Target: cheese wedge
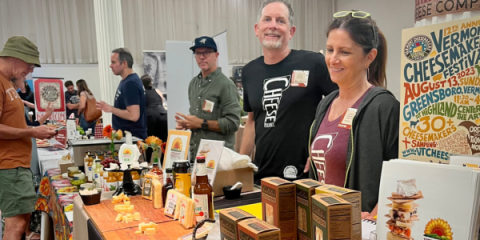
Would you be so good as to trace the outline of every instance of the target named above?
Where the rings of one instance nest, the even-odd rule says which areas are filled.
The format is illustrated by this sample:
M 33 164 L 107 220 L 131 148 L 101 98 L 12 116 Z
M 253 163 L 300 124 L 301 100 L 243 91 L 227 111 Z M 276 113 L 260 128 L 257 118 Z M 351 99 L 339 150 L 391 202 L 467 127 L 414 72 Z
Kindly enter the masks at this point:
M 180 207 L 179 203 L 182 196 L 184 196 L 184 195 L 175 190 L 172 189 L 167 192 L 167 197 L 164 212 L 165 215 L 174 218 L 175 220 L 178 219 Z
M 156 228 L 147 228 L 144 233 L 145 233 L 145 235 L 149 236 L 157 234 L 156 233 Z
M 182 197 L 180 204 L 180 209 L 179 220 L 183 227 L 187 228 L 188 229 L 194 227 L 194 201 L 191 199 L 187 197 Z
M 154 181 L 153 179 L 153 204 L 155 209 L 163 208 L 162 189 L 163 185 L 159 180 L 155 179 Z
M 135 212 L 133 215 L 133 219 L 136 221 L 139 221 L 140 219 L 140 213 L 139 212 Z

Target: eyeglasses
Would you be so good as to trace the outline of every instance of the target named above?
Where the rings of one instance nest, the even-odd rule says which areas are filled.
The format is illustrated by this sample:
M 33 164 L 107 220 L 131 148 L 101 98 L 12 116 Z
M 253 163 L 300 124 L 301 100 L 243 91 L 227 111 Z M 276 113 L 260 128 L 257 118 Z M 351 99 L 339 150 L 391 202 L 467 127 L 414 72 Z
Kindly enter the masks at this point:
M 367 12 L 361 11 L 341 11 L 336 13 L 332 16 L 335 18 L 340 18 L 348 16 L 351 14 L 352 17 L 361 19 L 368 18 L 372 15 L 371 14 Z M 377 46 L 378 41 L 377 37 L 377 33 L 374 26 L 373 22 L 371 20 L 371 26 L 373 34 L 373 44 L 375 49 Z
M 34 64 L 30 64 L 29 67 L 30 70 L 34 70 L 36 67 L 36 65 Z
M 209 57 L 211 53 L 215 52 L 213 51 L 207 51 L 203 52 L 196 52 L 194 53 L 195 57 L 199 57 L 198 58 L 202 56 L 205 57 Z

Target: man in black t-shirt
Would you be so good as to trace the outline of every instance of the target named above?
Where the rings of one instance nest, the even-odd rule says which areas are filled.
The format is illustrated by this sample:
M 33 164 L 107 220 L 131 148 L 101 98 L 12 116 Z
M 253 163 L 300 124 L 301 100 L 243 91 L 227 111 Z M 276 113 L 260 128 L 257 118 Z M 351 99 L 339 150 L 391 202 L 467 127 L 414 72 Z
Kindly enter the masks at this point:
M 78 113 L 77 115 L 80 99 L 74 86 L 73 82 L 69 80 L 64 83 L 64 87 L 65 86 L 67 90 L 65 93 L 66 113 L 67 118 L 71 118 L 70 117 L 73 112 L 75 120 L 76 119 L 78 119 Z
M 300 50 L 291 50 L 288 46 L 288 42 L 293 36 L 296 29 L 293 25 L 293 12 L 290 4 L 281 0 L 269 0 L 264 2 L 260 10 L 260 17 L 255 25 L 255 32 L 262 45 L 264 55 L 250 62 L 242 70 L 242 81 L 244 89 L 244 110 L 249 113 L 245 128 L 240 153 L 249 155 L 255 146 L 256 150 L 254 162 L 259 169 L 255 176 L 255 182 L 259 183 L 261 179 L 265 177 L 276 176 L 291 180 L 307 178 L 309 166 L 305 166 L 308 158 L 308 145 L 309 129 L 314 119 L 316 108 L 322 97 L 337 89 L 337 85 L 331 82 L 323 55 L 319 53 Z

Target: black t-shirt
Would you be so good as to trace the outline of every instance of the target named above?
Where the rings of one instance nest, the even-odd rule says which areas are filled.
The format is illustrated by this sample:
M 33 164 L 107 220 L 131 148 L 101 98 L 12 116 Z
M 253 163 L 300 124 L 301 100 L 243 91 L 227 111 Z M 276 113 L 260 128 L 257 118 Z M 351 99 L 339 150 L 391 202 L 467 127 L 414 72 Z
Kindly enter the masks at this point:
M 136 73 L 132 73 L 120 82 L 115 96 L 114 107 L 123 110 L 127 109 L 128 106 L 135 105 L 139 105 L 140 109 L 140 115 L 139 119 L 135 122 L 123 119 L 117 116 L 112 114 L 112 126 L 114 130 L 120 129 L 123 131 L 127 130 L 131 132 L 133 136 L 143 139 L 147 139 L 146 124 L 146 111 L 145 113 L 146 104 L 145 91 L 142 82 L 139 77 Z
M 299 179 L 307 177 L 308 173 L 304 174 L 303 172 L 308 156 L 309 129 L 314 119 L 317 106 L 322 98 L 339 87 L 330 80 L 323 54 L 300 50 L 291 50 L 290 54 L 282 61 L 273 65 L 265 65 L 263 56 L 252 61 L 243 68 L 242 75 L 242 81 L 244 89 L 244 111 L 253 112 L 255 123 L 255 140 L 256 148 L 255 163 L 259 169 L 255 176 L 255 181 L 259 182 L 264 177 L 276 176 L 291 180 Z M 302 76 L 307 80 L 306 87 L 294 86 L 302 82 Z M 292 85 L 292 74 L 295 82 Z
M 77 93 L 77 91 L 76 89 L 74 93 L 71 93 L 68 91 L 65 92 L 65 103 L 67 104 L 69 103 L 74 104 L 78 104 L 80 101 L 80 99 Z M 78 119 L 78 109 L 73 109 L 71 110 L 66 107 L 66 116 L 68 119 L 73 112 L 76 119 L 77 117 Z

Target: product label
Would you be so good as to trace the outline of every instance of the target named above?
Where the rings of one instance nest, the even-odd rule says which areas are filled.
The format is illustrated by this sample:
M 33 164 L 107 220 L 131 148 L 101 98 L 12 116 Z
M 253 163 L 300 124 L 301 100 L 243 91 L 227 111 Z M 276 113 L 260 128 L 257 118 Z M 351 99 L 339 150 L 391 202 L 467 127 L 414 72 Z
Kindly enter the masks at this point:
M 178 197 L 176 194 L 170 194 L 167 199 L 166 207 L 165 205 L 166 211 L 164 211 L 168 214 L 173 215 L 173 214 L 175 210 L 176 204 Z
M 152 194 L 152 188 L 151 179 L 147 179 L 146 181 L 145 179 L 142 195 L 145 197 L 151 198 Z
M 176 190 L 180 193 L 184 194 L 185 196 L 190 197 L 191 179 L 191 174 L 189 173 L 176 173 L 175 178 L 176 176 L 175 186 L 175 190 Z
M 100 175 L 100 173 L 94 173 L 94 177 L 95 183 L 96 185 L 101 187 L 102 183 Z
M 106 191 L 116 191 L 117 187 L 118 187 L 118 183 L 116 181 L 114 182 L 106 182 L 105 187 Z
M 199 222 L 202 220 L 209 218 L 210 218 L 209 213 L 208 194 L 194 194 L 195 208 L 195 213 L 196 221 Z

